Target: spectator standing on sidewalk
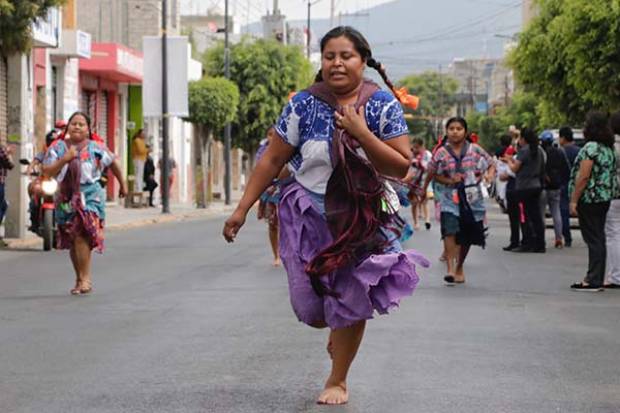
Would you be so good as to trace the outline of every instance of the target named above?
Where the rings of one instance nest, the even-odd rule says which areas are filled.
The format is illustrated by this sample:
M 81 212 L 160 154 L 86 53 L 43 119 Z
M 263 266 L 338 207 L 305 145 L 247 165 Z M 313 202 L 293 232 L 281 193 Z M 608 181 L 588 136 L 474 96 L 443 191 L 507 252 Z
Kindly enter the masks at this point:
M 388 78 L 382 65 L 372 58 L 370 47 L 363 35 L 353 28 L 340 26 L 329 31 L 321 41 L 321 70 L 315 83 L 307 90 L 296 94 L 284 109 L 275 127 L 279 139 L 273 140 L 255 169 L 237 209 L 225 223 L 223 234 L 227 242 L 232 242 L 245 221 L 248 211 L 288 161 L 294 171 L 293 180 L 282 187 L 279 213 L 281 258 L 288 274 L 291 303 L 299 320 L 313 327 L 331 329 L 327 348 L 332 360 L 332 371 L 318 400 L 320 404 L 338 405 L 347 403 L 349 396 L 346 379 L 364 334 L 366 320 L 372 318 L 374 311 L 385 314 L 403 298 L 413 292 L 418 280 L 417 265 L 428 266 L 428 261 L 412 250 L 403 250 L 396 236 L 389 229 L 394 222 L 394 205 L 385 201 L 386 188 L 379 174 L 401 180 L 408 171 L 410 160 L 408 131 L 401 105 L 392 93 L 380 90 L 376 84 L 363 78 L 366 65 L 376 70 L 394 93 L 399 95 Z M 330 155 L 333 143 L 337 160 L 334 167 Z M 370 162 L 360 160 L 358 151 L 364 153 Z M 344 152 L 351 162 L 343 162 Z M 355 188 L 347 178 L 355 179 Z
M 144 167 L 148 155 L 148 151 L 144 136 L 144 129 L 139 129 L 133 137 L 132 146 L 132 156 L 134 172 L 134 186 L 133 191 L 136 193 L 142 193 L 144 189 Z
M 511 169 L 516 175 L 515 187 L 518 201 L 523 204 L 528 230 L 531 234 L 526 245 L 510 250 L 514 252 L 532 252 L 545 253 L 544 222 L 540 207 L 542 188 L 545 172 L 545 153 L 539 146 L 539 139 L 537 135 L 532 129 L 524 128 L 521 132 L 519 144 L 520 148 L 515 158 L 506 157 L 502 160 L 508 163 Z
M 570 195 L 568 191 L 568 182 L 566 182 L 561 189 L 560 209 L 562 217 L 562 227 L 564 242 L 564 246 L 568 247 L 572 247 L 572 238 L 570 226 L 570 216 L 569 205 Z M 566 126 L 559 129 L 559 141 L 561 148 L 565 155 L 570 169 L 572 169 L 580 148 L 574 143 L 573 131 L 570 127 Z
M 150 207 L 154 207 L 153 196 L 154 191 L 158 185 L 155 179 L 155 166 L 154 161 L 152 157 L 152 147 L 149 145 L 147 145 L 147 157 L 144 166 L 144 179 L 145 181 L 144 190 L 148 191 L 149 195 L 148 199 Z
M 14 169 L 14 163 L 12 157 L 12 148 L 7 145 L 6 138 L 0 135 L 0 226 L 2 223 L 5 215 L 8 208 L 8 204 L 6 200 L 5 186 L 8 170 Z
M 104 169 L 109 166 L 120 185 L 119 196 L 124 197 L 127 191 L 120 167 L 113 154 L 104 145 L 92 139 L 90 119 L 85 113 L 76 112 L 69 118 L 64 140 L 55 141 L 47 151 L 44 161 L 43 171 L 44 175 L 56 177 L 59 184 L 59 191 L 57 195 L 55 217 L 58 224 L 57 248 L 70 250 L 70 256 L 76 275 L 76 285 L 70 292 L 74 295 L 86 294 L 92 292 L 91 269 L 92 249 L 102 254 L 104 247 L 104 231 L 106 194 L 100 183 L 100 178 Z
M 552 131 L 543 131 L 540 136 L 541 145 L 546 155 L 545 175 L 543 185 L 544 189 L 541 198 L 541 212 L 544 221 L 546 207 L 548 206 L 552 217 L 555 237 L 554 248 L 563 248 L 563 242 L 562 217 L 560 209 L 561 188 L 569 183 L 570 173 L 570 168 L 565 155 L 560 149 L 553 146 L 554 137 Z
M 570 211 L 578 216 L 581 233 L 588 247 L 588 269 L 587 274 L 582 282 L 574 283 L 571 288 L 578 291 L 602 291 L 604 282 L 606 266 L 606 250 L 605 223 L 611 200 L 618 195 L 618 183 L 616 177 L 616 157 L 613 149 L 614 141 L 614 135 L 611 129 L 608 117 L 602 112 L 590 112 L 587 117 L 584 132 L 586 143 L 579 153 L 572 169 L 569 190 L 571 194 Z
M 456 117 L 448 120 L 446 127 L 448 140 L 446 144 L 438 149 L 433 156 L 430 168 L 430 174 L 434 175 L 436 196 L 439 200 L 441 210 L 440 215 L 441 231 L 446 257 L 447 273 L 444 279 L 447 285 L 465 283 L 465 276 L 463 266 L 472 245 L 485 246 L 485 235 L 484 220 L 486 212 L 481 187 L 482 181 L 493 175 L 494 165 L 493 158 L 478 145 L 467 140 L 467 124 L 464 118 Z
M 605 225 L 605 229 L 607 249 L 607 281 L 603 288 L 616 289 L 620 289 L 620 190 L 611 202 L 607 216 Z M 615 135 L 615 139 L 614 150 L 616 158 L 616 173 L 615 177 L 620 189 L 620 110 L 611 115 L 610 122 L 612 130 Z

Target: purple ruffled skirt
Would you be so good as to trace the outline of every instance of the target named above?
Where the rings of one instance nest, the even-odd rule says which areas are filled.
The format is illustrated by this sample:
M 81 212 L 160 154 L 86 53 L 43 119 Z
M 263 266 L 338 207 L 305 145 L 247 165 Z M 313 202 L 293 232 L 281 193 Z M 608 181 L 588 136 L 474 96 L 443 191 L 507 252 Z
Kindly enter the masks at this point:
M 332 329 L 347 327 L 359 321 L 371 319 L 375 310 L 380 314 L 385 314 L 392 308 L 398 306 L 401 298 L 412 294 L 419 280 L 415 266 L 429 267 L 429 261 L 416 251 L 412 250 L 401 251 L 399 245 L 395 249 L 393 243 L 385 254 L 372 255 L 357 264 L 341 268 L 320 279 L 332 291 L 338 294 L 338 298 L 330 295 L 318 296 L 311 286 L 310 278 L 305 271 L 306 264 L 312 260 L 321 250 L 331 244 L 332 238 L 324 216 L 307 190 L 297 183 L 293 182 L 284 187 L 279 205 L 280 235 L 279 239 L 280 255 L 288 274 L 290 298 L 294 312 L 300 321 L 309 325 L 325 322 Z

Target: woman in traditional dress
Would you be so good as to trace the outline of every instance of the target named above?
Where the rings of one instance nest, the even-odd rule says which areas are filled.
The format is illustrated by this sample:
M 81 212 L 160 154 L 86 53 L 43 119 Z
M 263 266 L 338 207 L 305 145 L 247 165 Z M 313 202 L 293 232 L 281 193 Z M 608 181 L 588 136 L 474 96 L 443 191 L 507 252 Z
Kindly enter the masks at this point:
M 76 276 L 75 286 L 70 292 L 74 295 L 86 294 L 92 292 L 91 269 L 91 261 L 92 249 L 102 254 L 104 247 L 104 230 L 106 194 L 100 183 L 103 169 L 108 166 L 120 184 L 119 197 L 125 197 L 127 190 L 122 174 L 114 155 L 101 143 L 91 139 L 91 126 L 89 117 L 81 112 L 76 112 L 69 119 L 65 132 L 65 138 L 56 140 L 48 150 L 44 160 L 43 174 L 57 178 L 60 186 L 56 201 L 56 220 L 58 225 L 57 240 L 57 249 L 70 249 L 70 256 Z
M 444 243 L 444 250 L 446 257 L 447 273 L 444 280 L 447 285 L 461 284 L 465 282 L 464 263 L 472 245 L 485 246 L 486 231 L 484 221 L 486 211 L 480 185 L 483 179 L 489 180 L 494 173 L 494 163 L 491 157 L 478 145 L 467 139 L 467 124 L 464 118 L 456 117 L 448 120 L 446 126 L 447 142 L 436 150 L 430 165 L 430 174 L 435 181 L 435 192 L 440 204 L 441 235 Z
M 364 68 L 368 66 L 378 71 L 390 88 L 404 101 L 403 92 L 394 90 L 381 64 L 373 59 L 367 40 L 351 27 L 337 27 L 328 32 L 321 41 L 321 70 L 316 83 L 307 90 L 299 93 L 287 104 L 275 127 L 278 137 L 270 144 L 254 172 L 239 205 L 225 224 L 222 235 L 231 243 L 246 220 L 247 212 L 288 161 L 294 172 L 290 182 L 283 185 L 279 207 L 280 255 L 288 274 L 291 304 L 299 320 L 315 328 L 330 328 L 328 351 L 332 359 L 332 370 L 318 399 L 321 404 L 342 404 L 348 401 L 347 374 L 361 342 L 367 318 L 371 319 L 375 310 L 381 314 L 398 305 L 401 298 L 412 293 L 418 281 L 417 265 L 428 266 L 428 261 L 413 250 L 403 251 L 398 240 L 398 231 L 394 231 L 398 196 L 385 185 L 379 174 L 401 180 L 407 173 L 411 161 L 408 133 L 401 105 L 395 97 L 364 78 Z
M 268 225 L 268 231 L 270 243 L 274 259 L 272 264 L 275 268 L 281 265 L 278 244 L 278 223 L 277 208 L 280 198 L 280 189 L 276 178 L 276 180 L 260 195 L 257 217 L 260 220 L 264 219 Z M 265 152 L 269 144 L 274 138 L 279 139 L 275 134 L 273 127 L 268 130 L 266 138 L 261 141 L 255 156 L 255 162 L 258 163 Z M 281 172 L 280 176 L 284 175 Z

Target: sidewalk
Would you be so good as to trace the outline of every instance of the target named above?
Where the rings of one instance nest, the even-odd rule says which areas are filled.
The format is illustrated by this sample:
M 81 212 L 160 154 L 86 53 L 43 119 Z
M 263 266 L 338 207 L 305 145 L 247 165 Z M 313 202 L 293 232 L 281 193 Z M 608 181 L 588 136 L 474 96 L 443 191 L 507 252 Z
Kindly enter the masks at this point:
M 170 206 L 171 214 L 162 214 L 160 206 L 153 208 L 128 208 L 115 204 L 110 204 L 106 205 L 106 230 L 123 230 L 161 223 L 172 222 L 205 217 L 224 216 L 229 213 L 234 209 L 236 202 L 228 206 L 217 200 L 204 209 L 197 209 L 193 204 L 174 204 Z M 4 238 L 5 248 L 11 249 L 39 247 L 42 243 L 42 239 L 29 231 L 25 238 Z

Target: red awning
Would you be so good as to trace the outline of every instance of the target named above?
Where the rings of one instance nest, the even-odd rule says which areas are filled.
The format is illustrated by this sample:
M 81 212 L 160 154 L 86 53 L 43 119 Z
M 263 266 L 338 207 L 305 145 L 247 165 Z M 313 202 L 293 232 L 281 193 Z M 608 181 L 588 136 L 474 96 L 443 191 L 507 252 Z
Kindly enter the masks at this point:
M 80 59 L 79 66 L 79 71 L 104 78 L 120 83 L 141 83 L 143 78 L 143 56 L 141 52 L 116 43 L 92 43 L 91 59 Z

